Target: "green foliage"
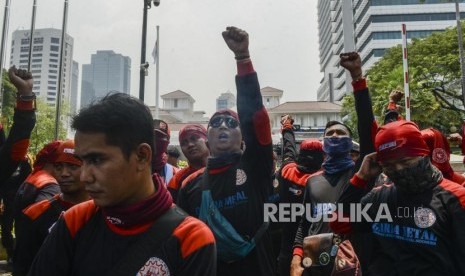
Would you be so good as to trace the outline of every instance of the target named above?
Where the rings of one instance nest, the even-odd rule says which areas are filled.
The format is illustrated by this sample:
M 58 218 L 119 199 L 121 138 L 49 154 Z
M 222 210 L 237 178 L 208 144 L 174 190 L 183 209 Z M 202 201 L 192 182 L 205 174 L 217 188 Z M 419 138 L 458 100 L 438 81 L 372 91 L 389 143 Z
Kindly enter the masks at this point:
M 8 73 L 6 70 L 2 70 L 3 95 L 2 106 L 2 123 L 4 126 L 7 133 L 13 122 L 13 116 L 15 104 L 15 95 L 17 91 L 13 84 L 9 80 Z
M 409 60 L 409 74 L 411 105 L 411 119 L 417 123 L 421 128 L 433 127 L 448 133 L 451 126 L 460 126 L 465 113 L 463 99 L 461 93 L 461 76 L 456 28 L 434 33 L 429 37 L 422 39 L 413 39 L 408 46 Z M 383 57 L 367 72 L 368 84 L 372 98 L 374 114 L 380 124 L 383 120 L 385 109 L 388 103 L 390 92 L 395 89 L 403 90 L 403 72 L 402 49 L 399 45 L 388 50 Z M 356 125 L 356 118 L 354 108 L 353 96 L 345 96 L 343 103 L 343 109 L 344 115 L 349 114 L 350 120 L 349 124 Z M 404 102 L 398 104 L 404 105 Z
M 29 152 L 35 156 L 45 144 L 50 142 L 54 140 L 55 130 L 56 107 L 48 105 L 45 101 L 41 99 L 37 99 L 37 121 L 35 127 L 32 132 L 30 142 Z M 60 122 L 59 133 L 59 139 L 62 140 L 66 138 L 66 131 L 62 122 Z M 62 114 L 66 114 L 67 107 L 64 106 Z

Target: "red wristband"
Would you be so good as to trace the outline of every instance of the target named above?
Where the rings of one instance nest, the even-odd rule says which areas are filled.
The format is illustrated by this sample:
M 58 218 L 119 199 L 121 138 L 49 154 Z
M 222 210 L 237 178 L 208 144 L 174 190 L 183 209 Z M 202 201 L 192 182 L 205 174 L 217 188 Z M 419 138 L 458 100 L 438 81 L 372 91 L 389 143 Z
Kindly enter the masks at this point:
M 351 178 L 350 183 L 354 186 L 361 189 L 365 189 L 367 185 L 367 181 L 361 178 L 356 174 Z
M 238 60 L 237 62 L 237 66 L 238 76 L 243 76 L 249 74 L 256 72 L 255 71 L 253 67 L 252 61 L 250 59 L 247 59 L 243 60 Z
M 352 84 L 354 92 L 355 93 L 359 91 L 361 91 L 367 88 L 367 83 L 365 78 L 361 78 L 356 81 L 352 81 Z

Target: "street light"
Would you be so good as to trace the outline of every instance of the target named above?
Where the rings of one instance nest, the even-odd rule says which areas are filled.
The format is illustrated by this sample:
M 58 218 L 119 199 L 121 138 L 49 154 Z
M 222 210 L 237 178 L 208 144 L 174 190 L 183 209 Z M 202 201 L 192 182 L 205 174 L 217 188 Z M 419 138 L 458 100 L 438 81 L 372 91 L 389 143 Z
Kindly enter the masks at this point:
M 147 23 L 147 11 L 151 8 L 151 4 L 152 0 L 143 0 L 144 4 L 143 16 L 142 35 L 141 56 L 141 60 L 140 65 L 141 63 L 140 72 L 140 80 L 139 99 L 144 102 L 145 84 L 145 77 L 147 73 L 147 69 L 144 65 L 146 64 L 146 45 Z M 159 6 L 161 0 L 153 0 L 154 6 Z

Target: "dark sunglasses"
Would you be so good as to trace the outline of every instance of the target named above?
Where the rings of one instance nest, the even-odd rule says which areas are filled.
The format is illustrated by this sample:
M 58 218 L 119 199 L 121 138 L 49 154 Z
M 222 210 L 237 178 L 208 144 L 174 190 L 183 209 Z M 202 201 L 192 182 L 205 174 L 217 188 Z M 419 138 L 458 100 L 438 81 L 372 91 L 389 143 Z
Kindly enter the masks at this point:
M 237 127 L 239 126 L 239 122 L 235 119 L 232 117 L 217 116 L 217 117 L 212 118 L 209 123 L 209 126 L 216 128 L 220 127 L 224 121 L 227 127 L 232 129 Z

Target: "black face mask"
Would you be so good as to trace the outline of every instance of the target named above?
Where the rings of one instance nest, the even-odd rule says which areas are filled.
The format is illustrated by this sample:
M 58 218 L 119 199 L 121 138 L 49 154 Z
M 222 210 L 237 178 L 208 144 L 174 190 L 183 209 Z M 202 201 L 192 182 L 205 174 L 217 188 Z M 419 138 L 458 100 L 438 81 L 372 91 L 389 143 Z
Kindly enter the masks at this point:
M 429 157 L 422 157 L 419 162 L 414 165 L 410 167 L 405 168 L 401 170 L 391 171 L 386 171 L 384 172 L 394 184 L 399 191 L 410 194 L 418 194 L 430 189 L 435 186 L 441 181 L 443 177 L 441 172 L 435 167 L 431 163 Z
M 297 166 L 299 170 L 305 173 L 313 173 L 319 170 L 320 169 L 324 159 L 324 153 L 322 152 L 313 152 L 310 154 L 306 153 L 302 153 L 302 150 L 301 152 L 297 158 Z

